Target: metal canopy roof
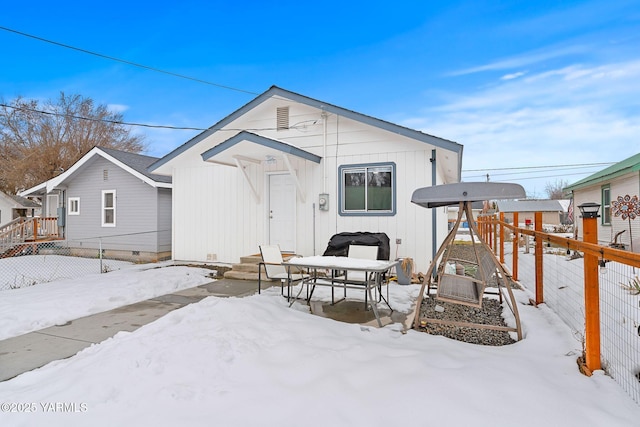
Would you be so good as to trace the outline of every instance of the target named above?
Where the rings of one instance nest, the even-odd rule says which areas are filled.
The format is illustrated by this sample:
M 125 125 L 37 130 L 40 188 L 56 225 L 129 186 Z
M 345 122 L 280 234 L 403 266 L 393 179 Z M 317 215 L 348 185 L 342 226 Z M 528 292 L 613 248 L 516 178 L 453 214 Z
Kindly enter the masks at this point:
M 420 188 L 414 191 L 411 202 L 424 207 L 430 208 L 453 205 L 457 205 L 461 202 L 470 202 L 488 200 L 521 199 L 527 197 L 524 189 L 520 184 L 491 182 L 463 182 L 461 183 L 446 184 Z

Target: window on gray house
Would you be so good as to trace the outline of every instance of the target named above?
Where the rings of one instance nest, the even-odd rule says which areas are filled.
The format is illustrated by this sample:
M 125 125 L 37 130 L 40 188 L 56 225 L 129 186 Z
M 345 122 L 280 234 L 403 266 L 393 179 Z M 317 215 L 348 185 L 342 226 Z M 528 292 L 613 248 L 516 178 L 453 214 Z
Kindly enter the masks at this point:
M 102 227 L 115 227 L 116 223 L 116 190 L 102 190 Z
M 601 197 L 602 213 L 602 217 L 601 215 L 603 225 L 611 225 L 611 194 L 609 185 L 604 185 L 601 190 L 602 195 Z
M 79 215 L 80 213 L 80 198 L 78 197 L 69 197 L 68 200 L 68 214 L 71 215 Z

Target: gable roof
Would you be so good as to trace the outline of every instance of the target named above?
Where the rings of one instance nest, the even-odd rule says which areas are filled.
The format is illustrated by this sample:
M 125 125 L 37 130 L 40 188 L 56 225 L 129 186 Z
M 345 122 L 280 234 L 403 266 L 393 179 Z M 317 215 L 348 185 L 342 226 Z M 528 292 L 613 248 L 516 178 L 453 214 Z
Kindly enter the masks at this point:
M 122 151 L 103 147 L 95 147 L 103 151 L 140 174 L 158 183 L 172 183 L 172 178 L 167 176 L 150 173 L 147 168 L 152 164 L 156 162 L 160 158 L 140 154 Z
M 3 197 L 9 201 L 9 203 L 14 203 L 16 206 L 16 208 L 37 208 L 41 207 L 41 205 L 31 200 L 21 196 L 17 195 L 13 195 L 2 192 L 0 192 L 0 197 Z
M 458 154 L 458 178 L 460 180 L 463 146 L 455 142 L 437 137 L 412 129 L 327 103 L 280 88 L 276 86 L 272 87 L 223 119 L 166 155 L 150 166 L 148 170 L 153 171 L 175 158 L 236 119 L 272 97 L 284 98 L 322 110 L 401 135 L 433 145 L 433 146 L 454 152 Z
M 571 191 L 583 188 L 616 178 L 629 173 L 640 171 L 640 153 L 639 153 L 591 175 L 564 188 L 565 191 Z
M 564 212 L 564 209 L 558 200 L 526 200 L 512 201 L 505 200 L 501 201 L 497 201 L 498 211 L 506 213 L 521 212 Z
M 61 174 L 43 183 L 37 185 L 20 193 L 21 196 L 33 194 L 42 190 L 48 193 L 60 185 L 89 162 L 96 155 L 105 159 L 128 172 L 153 187 L 164 188 L 172 188 L 171 177 L 151 173 L 147 170 L 149 166 L 159 158 L 102 147 L 94 147 L 67 170 Z

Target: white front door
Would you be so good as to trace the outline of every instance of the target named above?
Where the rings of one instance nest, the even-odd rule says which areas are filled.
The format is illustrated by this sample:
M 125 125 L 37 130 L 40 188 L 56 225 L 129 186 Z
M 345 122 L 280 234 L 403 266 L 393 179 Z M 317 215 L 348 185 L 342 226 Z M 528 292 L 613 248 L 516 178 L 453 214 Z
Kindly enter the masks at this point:
M 296 226 L 295 222 L 296 212 L 296 190 L 294 182 L 289 174 L 273 174 L 269 176 L 269 244 L 279 244 L 281 250 L 295 252 L 295 234 Z
M 57 194 L 48 194 L 47 197 L 46 207 L 46 211 L 45 216 L 48 217 L 56 217 L 58 216 L 57 209 L 59 205 L 59 195 Z

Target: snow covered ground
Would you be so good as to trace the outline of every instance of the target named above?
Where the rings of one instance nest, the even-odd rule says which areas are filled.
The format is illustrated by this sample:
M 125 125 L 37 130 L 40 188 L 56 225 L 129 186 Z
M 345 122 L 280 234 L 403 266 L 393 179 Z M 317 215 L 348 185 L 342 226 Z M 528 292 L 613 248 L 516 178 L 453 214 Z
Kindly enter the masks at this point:
M 120 270 L 102 274 L 98 273 L 69 279 L 62 279 L 23 288 L 0 291 L 0 340 L 58 324 L 63 324 L 70 320 L 105 311 L 165 294 L 211 282 L 213 279 L 207 277 L 212 270 L 182 266 L 174 266 L 169 262 L 153 264 L 130 265 L 122 264 Z M 2 260 L 2 267 L 15 269 L 24 263 L 28 256 Z M 80 263 L 76 271 L 86 271 L 81 268 L 84 258 L 67 257 L 66 265 L 72 262 Z M 47 264 L 32 264 L 30 266 L 39 265 L 42 271 L 33 271 L 37 276 L 46 276 Z
M 275 286 L 258 295 L 242 298 L 208 298 L 175 311 L 131 333 L 122 332 L 65 360 L 58 361 L 0 384 L 0 426 L 136 426 L 255 426 L 387 426 L 391 425 L 476 426 L 638 426 L 640 408 L 602 371 L 589 378 L 578 373 L 576 359 L 582 348 L 562 321 L 544 306 L 537 308 L 525 304 L 530 295 L 517 291 L 525 339 L 506 347 L 487 347 L 463 343 L 410 330 L 404 333 L 399 323 L 377 329 L 310 315 L 305 305 L 288 306 Z M 61 321 L 64 317 L 85 315 L 93 309 L 103 310 L 151 295 L 197 285 L 204 281 L 203 272 L 187 267 L 170 267 L 152 270 L 133 269 L 0 292 L 0 314 L 4 330 L 10 322 L 13 334 Z M 420 286 L 391 285 L 391 298 L 395 308 L 407 311 Z

